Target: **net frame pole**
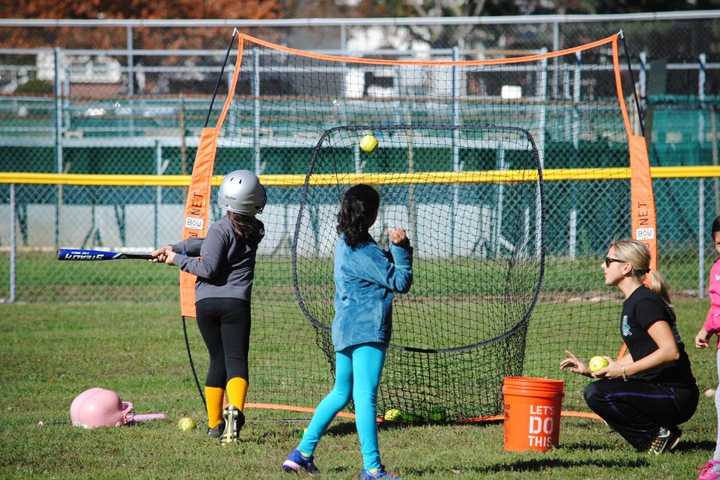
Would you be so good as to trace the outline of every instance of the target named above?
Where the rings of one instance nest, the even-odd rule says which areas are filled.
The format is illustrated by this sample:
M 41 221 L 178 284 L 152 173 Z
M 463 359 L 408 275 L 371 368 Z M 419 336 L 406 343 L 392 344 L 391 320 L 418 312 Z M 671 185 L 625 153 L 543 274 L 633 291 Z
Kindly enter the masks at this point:
M 54 139 L 56 170 L 57 173 L 63 173 L 64 169 L 63 148 L 63 135 L 62 112 L 63 106 L 62 97 L 63 97 L 60 77 L 63 70 L 62 49 L 56 46 L 53 50 L 53 61 L 54 81 L 53 90 L 55 97 L 54 128 Z M 59 249 L 60 243 L 63 197 L 63 185 L 57 186 L 57 197 L 55 207 L 55 221 L 54 225 L 55 243 L 55 247 Z
M 575 63 L 573 67 L 573 83 L 572 100 L 573 104 L 572 115 L 571 133 L 573 148 L 578 152 L 579 146 L 579 131 L 580 119 L 579 108 L 581 97 L 582 52 L 575 52 Z M 571 206 L 569 218 L 569 237 L 568 254 L 570 259 L 574 260 L 577 255 L 577 223 L 578 219 L 577 198 L 577 190 L 574 182 L 570 187 Z
M 547 80 L 548 74 L 548 58 L 544 56 L 539 65 L 539 76 L 538 80 L 539 96 L 542 101 L 540 112 L 539 132 L 537 141 L 538 159 L 538 168 L 542 171 L 544 167 L 545 130 L 547 118 L 547 111 L 546 104 L 548 91 L 548 84 Z M 538 226 L 542 225 L 542 218 L 543 212 L 541 207 L 542 203 L 539 197 L 536 200 L 536 255 L 539 256 L 542 248 L 543 248 L 541 235 Z M 541 51 L 542 54 L 547 54 L 547 49 L 543 48 Z
M 459 146 L 459 139 L 460 113 L 459 98 L 460 94 L 459 73 L 456 64 L 454 64 L 451 71 L 451 87 L 452 91 L 453 119 L 452 146 L 453 172 L 459 172 L 462 167 L 460 163 Z M 455 254 L 455 216 L 458 212 L 459 200 L 459 186 L 453 185 L 453 199 L 450 220 L 450 255 L 452 258 Z M 459 61 L 459 48 L 454 45 L 453 50 L 452 57 L 455 62 Z
M 698 298 L 704 298 L 705 282 L 705 209 L 705 204 L 704 179 L 700 178 L 698 182 Z
M 705 212 L 704 179 L 700 179 L 698 186 L 698 213 L 699 217 L 698 236 L 698 290 L 699 298 L 703 298 L 703 293 L 705 289 L 705 257 L 704 253 L 705 249 L 705 239 L 704 235 L 705 229 L 704 220 Z M 698 113 L 698 142 L 702 150 L 705 137 L 705 130 L 704 113 L 702 108 L 705 98 L 704 90 L 706 77 L 705 67 L 706 59 L 706 54 L 701 53 L 698 58 L 699 63 L 698 80 L 698 98 L 701 103 L 701 108 Z M 713 135 L 713 142 L 717 141 Z
M 411 184 L 408 190 L 408 230 L 409 238 L 412 240 L 418 241 L 417 234 L 417 211 L 415 199 L 415 187 Z M 406 133 L 406 137 L 408 152 L 408 174 L 413 174 L 415 171 L 415 156 L 412 129 L 409 129 Z M 411 112 L 405 104 L 403 114 L 405 118 L 405 123 L 411 127 L 413 125 Z
M 16 196 L 16 185 L 12 182 L 9 186 L 10 220 L 10 254 L 9 277 L 9 293 L 8 302 L 12 304 L 15 302 L 16 296 L 16 273 L 17 251 L 16 224 L 17 207 Z
M 496 208 L 495 206 L 496 215 L 493 224 L 493 233 L 492 237 L 493 247 L 493 253 L 495 258 L 499 258 L 501 245 L 503 217 L 504 213 L 503 209 L 505 185 L 501 183 L 497 186 L 496 199 Z M 505 160 L 505 149 L 501 147 L 496 150 L 496 170 L 501 171 L 508 171 L 508 166 Z
M 253 140 L 254 166 L 256 175 L 261 175 L 261 157 L 260 134 L 260 68 L 259 49 L 255 48 L 253 51 L 253 62 L 252 93 L 254 97 L 253 108 Z
M 647 52 L 643 50 L 639 53 L 640 69 L 638 73 L 638 80 L 640 92 L 640 97 L 646 100 L 647 84 L 647 72 L 648 68 L 647 59 Z
M 162 186 L 155 186 L 155 196 L 153 210 L 153 244 L 154 248 L 159 248 L 159 224 L 160 216 L 159 212 L 162 204 Z M 163 171 L 162 162 L 162 146 L 159 140 L 155 140 L 155 161 L 156 175 L 162 175 Z

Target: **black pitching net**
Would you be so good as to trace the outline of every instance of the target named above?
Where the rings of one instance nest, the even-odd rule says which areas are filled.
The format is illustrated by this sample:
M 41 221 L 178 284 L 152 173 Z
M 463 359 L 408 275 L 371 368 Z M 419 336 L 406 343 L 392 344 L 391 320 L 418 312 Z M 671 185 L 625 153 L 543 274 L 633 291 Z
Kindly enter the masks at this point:
M 542 179 L 537 148 L 529 132 L 519 128 L 497 126 L 399 125 L 382 127 L 336 127 L 324 132 L 312 155 L 301 197 L 292 247 L 294 287 L 301 310 L 316 332 L 317 342 L 333 368 L 334 358 L 330 329 L 334 314 L 333 262 L 337 215 L 343 192 L 356 183 L 372 184 L 381 194 L 380 211 L 370 233 L 380 245 L 387 247 L 387 228 L 405 227 L 414 249 L 414 280 L 410 293 L 394 297 L 393 336 L 388 352 L 378 399 L 379 413 L 398 408 L 406 420 L 455 421 L 500 413 L 502 377 L 522 374 L 528 321 L 537 299 L 543 276 Z M 361 139 L 371 133 L 380 143 L 370 154 L 360 148 Z M 461 173 L 459 165 L 472 166 L 473 172 Z M 442 172 L 437 170 L 439 164 L 447 166 Z

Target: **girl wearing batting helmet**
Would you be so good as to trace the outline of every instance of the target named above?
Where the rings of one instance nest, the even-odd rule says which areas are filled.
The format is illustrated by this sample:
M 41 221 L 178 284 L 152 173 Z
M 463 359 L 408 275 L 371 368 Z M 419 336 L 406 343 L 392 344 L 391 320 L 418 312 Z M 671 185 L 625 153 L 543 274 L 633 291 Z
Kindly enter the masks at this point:
M 238 170 L 226 174 L 218 192 L 218 203 L 226 215 L 210 226 L 205 239 L 189 239 L 153 252 L 156 261 L 179 266 L 181 270 L 196 275 L 196 315 L 198 327 L 208 349 L 210 360 L 205 385 L 205 392 L 208 420 L 208 435 L 225 443 L 234 443 L 245 421 L 243 412 L 249 379 L 248 370 L 248 355 L 251 320 L 251 299 L 257 248 L 264 235 L 264 225 L 254 216 L 262 211 L 266 203 L 266 192 L 256 175 L 246 170 Z M 228 406 L 223 410 L 223 401 L 227 394 Z

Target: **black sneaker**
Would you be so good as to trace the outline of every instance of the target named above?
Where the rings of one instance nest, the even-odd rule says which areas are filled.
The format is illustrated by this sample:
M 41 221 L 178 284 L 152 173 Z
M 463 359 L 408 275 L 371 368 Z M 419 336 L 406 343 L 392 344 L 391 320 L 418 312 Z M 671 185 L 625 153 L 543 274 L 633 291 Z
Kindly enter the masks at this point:
M 225 422 L 220 422 L 216 427 L 212 428 L 208 428 L 207 433 L 208 437 L 215 439 L 220 438 L 225 429 Z
M 243 412 L 231 405 L 228 405 L 224 410 L 223 414 L 225 427 L 223 432 L 220 437 L 220 442 L 224 444 L 237 443 L 239 433 L 245 423 L 245 418 Z
M 660 427 L 658 434 L 655 439 L 651 443 L 648 452 L 657 455 L 667 452 L 672 451 L 677 445 L 679 443 L 682 432 L 679 428 L 675 427 L 668 429 L 664 427 Z

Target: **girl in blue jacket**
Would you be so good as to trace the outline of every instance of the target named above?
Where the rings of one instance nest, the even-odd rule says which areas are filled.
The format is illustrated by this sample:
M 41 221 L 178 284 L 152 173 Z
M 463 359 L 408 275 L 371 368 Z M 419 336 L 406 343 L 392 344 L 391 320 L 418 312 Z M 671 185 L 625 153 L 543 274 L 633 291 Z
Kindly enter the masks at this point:
M 299 446 L 290 453 L 282 468 L 287 472 L 305 472 L 312 475 L 319 473 L 314 461 L 313 454 L 320 439 L 333 418 L 353 399 L 355 404 L 356 424 L 364 465 L 360 479 L 398 479 L 396 475 L 386 471 L 381 463 L 377 439 L 376 410 L 377 391 L 392 330 L 392 302 L 395 291 L 402 293 L 409 291 L 412 281 L 412 250 L 404 229 L 398 228 L 389 231 L 390 248 L 389 252 L 380 248 L 368 231 L 376 220 L 380 200 L 378 192 L 370 186 L 361 184 L 352 187 L 344 195 L 338 218 L 337 231 L 339 235 L 336 245 L 334 268 L 335 296 L 334 300 L 335 314 L 332 325 L 332 336 L 335 352 L 336 379 L 332 391 L 320 402 Z

